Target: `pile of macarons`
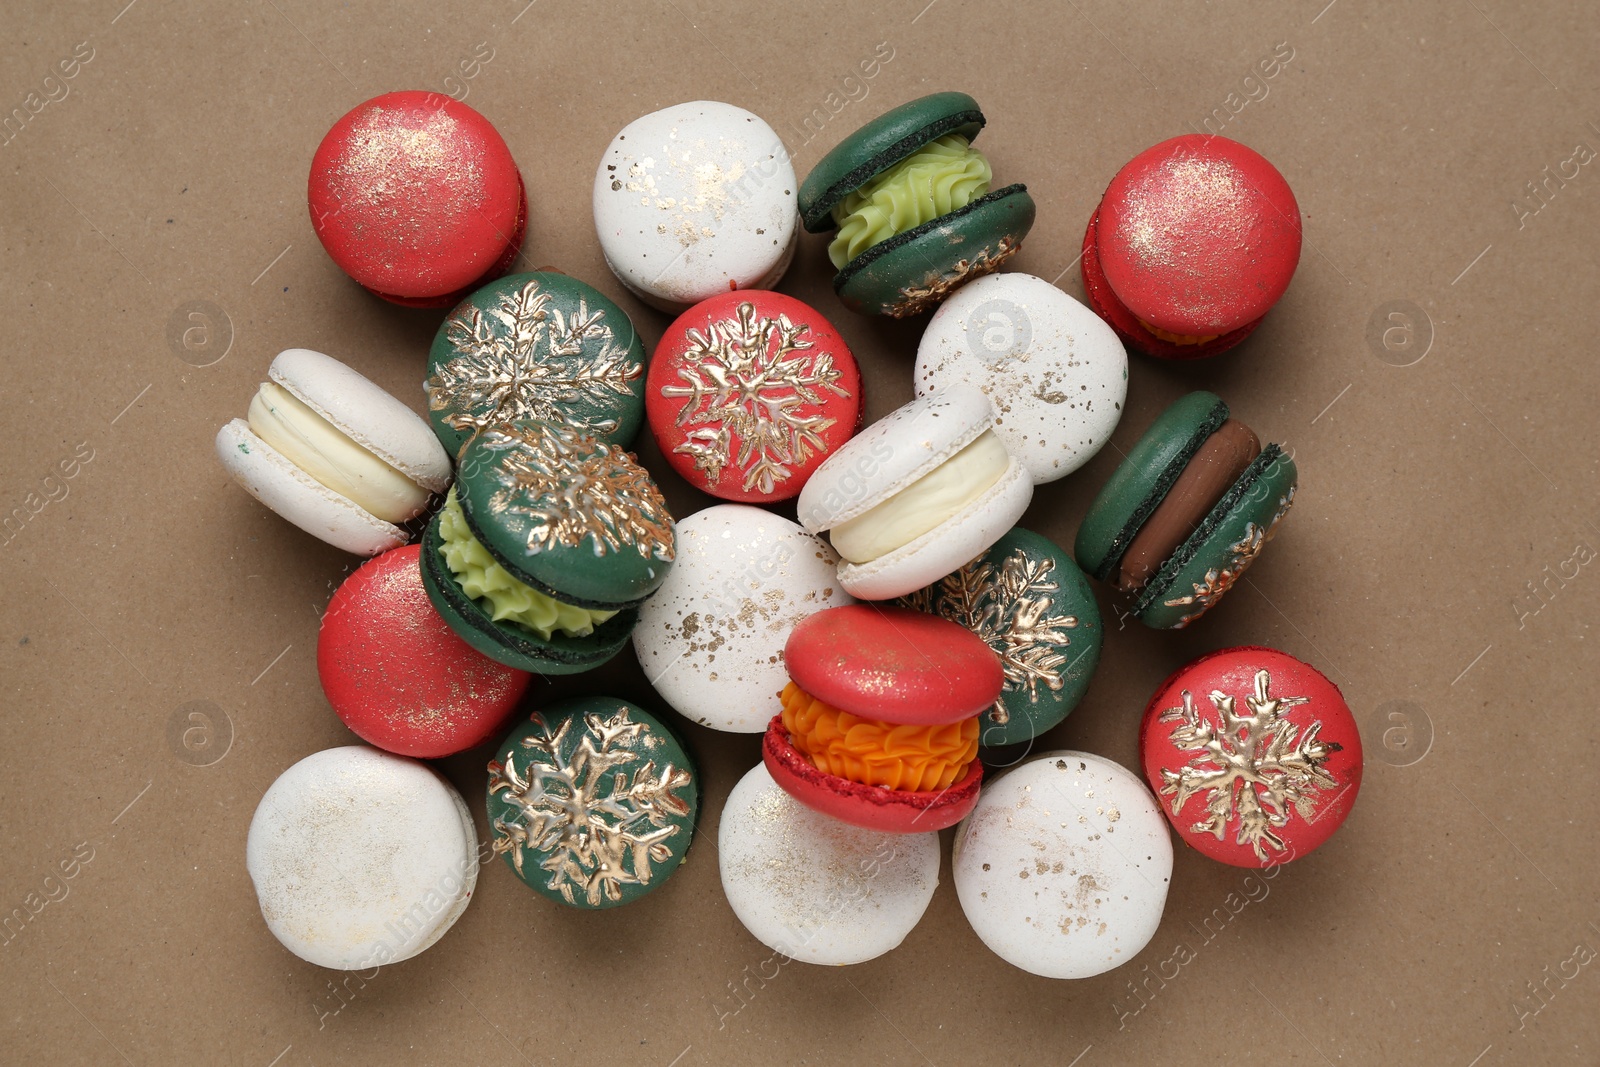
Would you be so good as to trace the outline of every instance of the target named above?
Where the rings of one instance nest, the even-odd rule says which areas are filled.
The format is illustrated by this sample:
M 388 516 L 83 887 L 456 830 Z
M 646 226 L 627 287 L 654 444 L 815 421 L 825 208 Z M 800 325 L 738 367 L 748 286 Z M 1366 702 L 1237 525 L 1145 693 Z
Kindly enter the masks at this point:
M 1089 977 L 1134 959 L 1158 929 L 1175 860 L 1170 833 L 1221 863 L 1268 867 L 1314 850 L 1345 820 L 1361 783 L 1361 741 L 1337 687 L 1313 667 L 1267 647 L 1223 648 L 1180 669 L 1154 693 L 1139 727 L 1141 774 L 1096 755 L 1041 743 L 1085 698 L 1106 637 L 1095 579 L 1150 628 L 1185 628 L 1217 603 L 1275 534 L 1298 489 L 1295 462 L 1204 390 L 1177 399 L 1134 443 L 1081 519 L 1073 551 L 1019 525 L 1038 488 L 1072 475 L 1109 443 L 1127 402 L 1129 350 L 1168 360 L 1207 357 L 1243 342 L 1287 289 L 1301 250 L 1301 215 L 1284 176 L 1256 152 L 1221 137 L 1178 137 L 1144 150 L 1115 175 L 1089 219 L 1081 262 L 1088 305 L 1039 277 L 1000 270 L 1026 240 L 1038 209 L 1023 184 L 1000 184 L 976 140 L 987 120 L 972 96 L 945 91 L 898 105 L 844 138 L 800 181 L 781 137 L 759 116 L 731 104 L 695 100 L 636 118 L 600 153 L 591 204 L 600 251 L 621 287 L 666 318 L 651 352 L 627 311 L 595 285 L 549 267 L 521 272 L 529 194 L 506 142 L 483 114 L 438 94 L 396 91 L 341 117 L 310 157 L 311 221 L 330 258 L 364 290 L 393 304 L 445 310 L 412 398 L 398 399 L 328 354 L 291 348 L 273 359 L 245 414 L 217 432 L 218 458 L 243 489 L 304 532 L 368 560 L 344 579 L 323 613 L 316 664 L 329 707 L 362 743 L 312 753 L 283 772 L 258 804 L 246 858 L 268 928 L 296 956 L 328 968 L 363 969 L 416 956 L 465 911 L 487 854 L 552 905 L 595 910 L 625 905 L 662 886 L 685 860 L 703 814 L 696 731 L 750 734 L 750 765 L 719 811 L 716 857 L 729 908 L 753 937 L 789 958 L 827 965 L 863 962 L 896 948 L 922 918 L 938 884 L 946 829 L 958 902 L 980 940 L 1011 964 L 1049 978 Z M 796 255 L 813 253 L 801 233 L 825 234 L 840 306 L 858 314 L 924 319 L 906 404 L 863 426 L 868 382 L 829 315 L 775 289 Z M 471 805 L 428 761 L 492 745 L 480 802 L 491 840 L 480 844 Z M 604 667 L 629 648 L 659 701 L 651 709 L 607 694 Z M 721 502 L 677 519 L 656 479 L 678 479 Z M 586 675 L 586 696 L 541 700 L 534 675 Z M 665 463 L 650 471 L 629 450 L 647 426 Z

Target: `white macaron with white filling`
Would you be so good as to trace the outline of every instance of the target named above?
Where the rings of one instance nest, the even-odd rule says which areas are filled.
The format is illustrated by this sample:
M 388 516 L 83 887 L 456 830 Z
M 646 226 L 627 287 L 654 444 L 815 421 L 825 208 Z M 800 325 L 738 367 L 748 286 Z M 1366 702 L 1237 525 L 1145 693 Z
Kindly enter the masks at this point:
M 411 958 L 436 942 L 464 912 L 474 889 L 480 861 L 472 816 L 457 789 L 420 761 L 361 746 L 346 746 L 312 753 L 283 772 L 264 794 L 251 821 L 246 844 L 247 868 L 269 929 L 283 945 L 302 960 L 331 969 L 363 970 Z
M 826 531 L 841 560 L 837 574 L 844 589 L 858 599 L 881 600 L 906 595 L 947 575 L 986 550 L 1019 520 L 1032 498 L 1033 480 L 994 432 L 995 412 L 988 399 L 976 387 L 960 384 L 914 400 L 882 418 L 843 445 L 816 470 L 796 502 L 800 523 L 815 534 Z
M 450 459 L 426 421 L 405 404 L 341 362 L 313 350 L 291 349 L 280 352 L 250 403 L 247 419 L 234 419 L 219 430 L 215 440 L 219 460 L 232 477 L 257 500 L 303 530 L 348 552 L 371 556 L 405 543 L 408 535 L 398 525 L 423 512 L 432 494 L 445 491 L 451 479 Z

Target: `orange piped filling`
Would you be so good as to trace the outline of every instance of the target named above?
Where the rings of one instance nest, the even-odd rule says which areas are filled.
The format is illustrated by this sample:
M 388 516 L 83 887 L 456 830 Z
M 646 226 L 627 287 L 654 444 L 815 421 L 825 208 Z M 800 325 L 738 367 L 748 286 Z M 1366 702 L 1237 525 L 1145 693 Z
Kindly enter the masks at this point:
M 961 778 L 978 753 L 979 724 L 976 716 L 952 723 L 936 725 L 892 724 L 861 718 L 817 700 L 790 681 L 781 694 L 783 724 L 790 734 L 791 743 L 822 772 L 836 775 L 858 783 L 906 791 L 935 791 L 945 789 Z
M 1176 345 L 1196 345 L 1205 343 L 1216 339 L 1221 334 L 1205 335 L 1188 335 L 1175 333 L 1161 329 L 1141 319 L 1137 319 L 1141 327 L 1160 339 Z

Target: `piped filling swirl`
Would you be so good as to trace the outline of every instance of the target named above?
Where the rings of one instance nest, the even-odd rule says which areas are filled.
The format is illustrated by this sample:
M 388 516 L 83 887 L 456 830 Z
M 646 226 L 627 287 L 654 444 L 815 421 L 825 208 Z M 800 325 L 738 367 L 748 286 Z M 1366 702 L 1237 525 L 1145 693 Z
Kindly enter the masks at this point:
M 933 725 L 891 724 L 859 717 L 821 702 L 790 682 L 781 693 L 782 721 L 794 747 L 820 770 L 858 783 L 905 791 L 935 791 L 945 789 L 960 779 L 978 752 L 979 724 L 976 715 L 953 723 Z
M 875 245 L 959 209 L 990 191 L 992 168 L 982 153 L 970 147 L 966 138 L 951 133 L 922 146 L 916 152 L 878 174 L 839 201 L 831 211 L 839 230 L 829 246 L 829 256 L 837 270 Z
M 509 622 L 548 641 L 557 632 L 573 637 L 589 636 L 600 625 L 618 613 L 613 610 L 588 609 L 561 602 L 518 580 L 502 567 L 473 535 L 452 486 L 439 517 L 440 553 L 457 582 L 468 596 L 487 603 L 491 618 L 497 622 Z

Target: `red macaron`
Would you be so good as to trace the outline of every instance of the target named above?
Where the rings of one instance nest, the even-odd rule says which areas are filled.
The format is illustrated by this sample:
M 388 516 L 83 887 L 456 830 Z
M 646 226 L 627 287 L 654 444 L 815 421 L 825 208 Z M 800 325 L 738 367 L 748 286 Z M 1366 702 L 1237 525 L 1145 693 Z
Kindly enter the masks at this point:
M 646 387 L 646 412 L 661 451 L 679 475 L 707 493 L 733 502 L 762 503 L 794 498 L 819 465 L 858 430 L 863 405 L 861 379 L 856 360 L 840 334 L 822 314 L 794 297 L 763 290 L 737 290 L 712 297 L 686 310 L 667 329 L 651 358 Z
M 390 752 L 420 758 L 437 758 L 464 751 L 496 736 L 530 684 L 532 674 L 497 663 L 463 641 L 435 610 L 422 584 L 418 544 L 393 549 L 363 564 L 340 585 L 324 614 L 318 638 L 317 665 L 324 692 L 340 719 L 363 740 Z
M 1270 867 L 1301 857 L 1323 844 L 1343 823 L 1357 800 L 1363 769 L 1362 745 L 1354 719 L 1337 686 L 1318 670 L 1284 652 L 1247 645 L 1220 650 L 1193 661 L 1170 676 L 1155 693 L 1141 720 L 1140 743 L 1144 773 L 1168 819 L 1187 843 L 1212 858 L 1239 867 Z
M 999 658 L 978 635 L 940 617 L 904 608 L 857 604 L 822 610 L 799 622 L 791 633 L 783 652 L 792 683 L 782 692 L 783 712 L 772 720 L 763 741 L 763 761 L 777 784 L 807 806 L 854 825 L 887 832 L 932 832 L 959 822 L 976 804 L 983 776 L 978 753 L 978 715 L 993 705 L 1005 685 Z
M 314 154 L 308 185 L 308 201 L 314 229 L 333 261 L 364 288 L 391 302 L 418 307 L 447 307 L 508 270 L 520 251 L 528 214 L 523 179 L 505 142 L 490 122 L 474 109 L 438 93 L 407 91 L 384 94 L 357 106 L 334 124 Z
M 1081 266 L 1091 305 L 1130 346 L 1161 358 L 1188 359 L 1212 355 L 1233 347 L 1250 334 L 1287 289 L 1299 261 L 1303 225 L 1296 199 L 1282 174 L 1260 154 L 1228 138 L 1190 134 L 1162 142 L 1135 156 L 1113 179 L 1086 229 Z

